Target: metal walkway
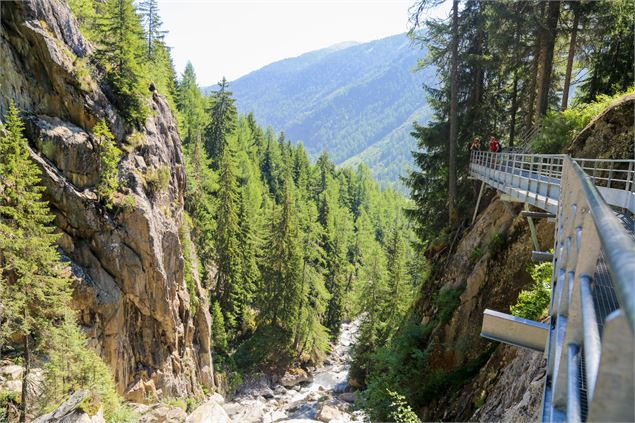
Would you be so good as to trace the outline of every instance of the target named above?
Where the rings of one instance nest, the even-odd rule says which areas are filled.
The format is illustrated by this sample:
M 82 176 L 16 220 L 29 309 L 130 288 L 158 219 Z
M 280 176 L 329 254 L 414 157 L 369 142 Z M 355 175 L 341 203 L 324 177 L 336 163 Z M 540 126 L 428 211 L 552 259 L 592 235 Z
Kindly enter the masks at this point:
M 542 421 L 588 421 L 635 422 L 635 355 L 633 331 L 635 327 L 635 243 L 632 216 L 635 212 L 635 160 L 607 160 L 573 159 L 565 155 L 549 155 L 473 152 L 470 164 L 470 176 L 504 193 L 504 199 L 532 205 L 545 211 L 555 219 L 556 235 L 554 248 L 552 286 L 549 323 L 543 324 L 488 310 L 484 314 L 482 336 L 535 350 L 540 344 L 547 357 L 547 373 L 544 390 Z M 525 212 L 535 216 L 541 213 Z

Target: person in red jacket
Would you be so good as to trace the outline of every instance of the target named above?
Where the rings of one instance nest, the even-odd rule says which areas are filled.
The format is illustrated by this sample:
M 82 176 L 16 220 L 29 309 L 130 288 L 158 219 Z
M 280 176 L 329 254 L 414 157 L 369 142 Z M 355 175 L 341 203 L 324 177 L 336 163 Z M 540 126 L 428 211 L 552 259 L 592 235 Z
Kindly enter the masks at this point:
M 491 152 L 500 152 L 502 149 L 502 147 L 499 141 L 493 136 L 491 136 L 490 139 L 489 148 Z

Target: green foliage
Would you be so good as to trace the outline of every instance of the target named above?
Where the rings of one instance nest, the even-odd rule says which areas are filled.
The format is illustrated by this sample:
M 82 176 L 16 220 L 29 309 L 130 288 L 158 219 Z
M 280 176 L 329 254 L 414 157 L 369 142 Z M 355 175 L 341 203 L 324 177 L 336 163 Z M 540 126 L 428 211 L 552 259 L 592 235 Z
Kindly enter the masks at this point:
M 503 250 L 507 243 L 506 235 L 499 233 L 493 233 L 489 238 L 487 242 L 487 247 L 492 256 L 495 256 Z
M 190 218 L 186 215 L 179 229 L 179 236 L 182 248 L 184 260 L 184 276 L 185 282 L 190 298 L 192 309 L 192 315 L 195 315 L 200 302 L 198 294 L 196 278 L 194 271 L 194 260 L 196 260 L 195 252 L 192 243 L 190 236 L 191 226 Z
M 106 415 L 110 416 L 120 405 L 109 370 L 96 354 L 86 346 L 86 341 L 74 321 L 74 316 L 68 314 L 71 298 L 71 285 L 66 267 L 61 263 L 55 244 L 58 238 L 49 225 L 53 218 L 49 213 L 47 203 L 41 199 L 43 189 L 40 185 L 40 169 L 30 160 L 26 139 L 22 136 L 23 124 L 12 102 L 5 120 L 4 132 L 0 127 L 0 174 L 4 176 L 0 182 L 0 255 L 3 265 L 0 271 L 0 304 L 3 310 L 3 318 L 0 324 L 0 341 L 4 341 L 8 336 L 18 336 L 26 340 L 22 358 L 26 366 L 32 364 L 34 352 L 45 351 L 48 359 L 44 367 L 47 390 L 42 398 L 37 399 L 44 410 L 56 405 L 67 396 L 70 391 L 81 389 L 89 390 L 95 402 L 103 405 Z M 26 405 L 31 399 L 22 397 L 21 402 Z
M 212 333 L 213 347 L 216 352 L 221 353 L 225 353 L 227 350 L 228 342 L 224 319 L 219 303 L 215 300 L 212 306 Z
M 397 392 L 387 389 L 386 392 L 391 402 L 389 407 L 388 416 L 389 421 L 409 423 L 420 423 L 421 421 L 410 406 L 403 395 L 401 395 Z
M 510 307 L 511 313 L 516 316 L 532 320 L 539 320 L 547 314 L 547 309 L 549 305 L 551 292 L 551 281 L 553 270 L 553 265 L 550 261 L 541 263 L 530 265 L 528 270 L 532 277 L 533 283 L 529 290 L 524 290 L 520 292 L 516 305 Z
M 583 103 L 592 101 L 602 94 L 613 95 L 625 90 L 633 84 L 634 78 L 634 46 L 635 30 L 634 26 L 635 4 L 629 0 L 600 1 L 590 7 L 594 23 L 591 27 L 592 34 L 585 46 L 586 53 L 583 65 L 587 68 L 588 72 L 581 86 Z
M 470 259 L 474 261 L 478 261 L 484 254 L 484 253 L 483 249 L 479 246 L 476 246 L 470 253 Z
M 105 418 L 110 419 L 117 412 L 121 406 L 110 369 L 95 352 L 86 345 L 86 340 L 75 323 L 75 316 L 71 314 L 66 316 L 60 326 L 49 326 L 46 339 L 41 347 L 48 359 L 44 365 L 44 377 L 46 389 L 41 399 L 47 408 L 55 407 L 67 397 L 69 392 L 86 389 L 89 393 L 87 407 L 93 411 L 91 415 L 95 414 L 96 410 L 103 406 Z
M 118 166 L 121 159 L 121 151 L 116 145 L 113 135 L 102 118 L 93 129 L 93 136 L 96 141 L 99 154 L 99 170 L 100 180 L 97 186 L 96 190 L 99 197 L 111 204 L 114 194 L 120 189 Z
M 586 103 L 580 103 L 571 108 L 565 110 L 561 112 L 551 112 L 540 121 L 540 129 L 538 134 L 532 141 L 532 150 L 537 153 L 548 154 L 562 153 L 580 131 L 594 118 L 602 112 L 614 102 L 624 96 L 635 92 L 635 86 L 623 93 L 619 93 L 613 96 L 599 95 L 594 102 Z
M 257 330 L 252 337 L 241 343 L 236 352 L 234 358 L 237 367 L 243 372 L 249 372 L 258 370 L 270 372 L 275 371 L 285 370 L 293 360 L 294 356 L 292 346 L 290 333 L 279 327 L 261 325 Z
M 232 97 L 232 93 L 228 90 L 229 84 L 224 77 L 218 84 L 219 89 L 211 94 L 211 104 L 208 111 L 209 117 L 209 122 L 206 131 L 205 145 L 209 156 L 212 160 L 212 164 L 217 164 L 222 156 L 230 134 L 236 129 L 237 110 L 234 104 L 235 100 Z
M 97 55 L 99 62 L 106 68 L 106 78 L 112 88 L 111 99 L 129 122 L 138 125 L 143 124 L 148 114 L 148 109 L 146 98 L 148 93 L 147 86 L 146 71 L 143 65 L 144 50 L 143 45 L 143 29 L 132 0 L 107 0 L 103 7 L 103 12 L 98 15 L 96 27 L 99 39 L 99 46 Z
M 164 192 L 168 189 L 170 180 L 170 168 L 166 165 L 155 166 L 148 167 L 144 173 L 143 178 L 145 189 L 149 191 L 152 194 L 156 194 Z
M 444 287 L 439 292 L 436 300 L 437 310 L 437 318 L 441 323 L 445 323 L 449 321 L 457 307 L 460 305 L 460 297 L 464 290 L 464 287 L 456 288 Z

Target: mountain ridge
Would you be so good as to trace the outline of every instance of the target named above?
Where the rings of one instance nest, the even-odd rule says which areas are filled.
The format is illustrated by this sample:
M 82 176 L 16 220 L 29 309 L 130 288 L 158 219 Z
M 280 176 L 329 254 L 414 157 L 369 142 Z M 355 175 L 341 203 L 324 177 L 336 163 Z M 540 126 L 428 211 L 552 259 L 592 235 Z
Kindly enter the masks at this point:
M 425 51 L 413 48 L 407 34 L 399 34 L 364 43 L 346 42 L 269 64 L 230 83 L 230 89 L 234 94 L 238 110 L 243 113 L 253 112 L 258 121 L 271 126 L 277 131 L 284 131 L 286 137 L 297 143 L 302 142 L 313 159 L 326 150 L 337 164 L 355 164 L 366 162 L 382 185 L 400 186 L 399 180 L 413 161 L 410 154 L 416 143 L 410 135 L 414 119 L 423 124 L 431 117 L 421 85 L 434 77 L 432 69 L 414 73 L 419 59 L 425 55 Z

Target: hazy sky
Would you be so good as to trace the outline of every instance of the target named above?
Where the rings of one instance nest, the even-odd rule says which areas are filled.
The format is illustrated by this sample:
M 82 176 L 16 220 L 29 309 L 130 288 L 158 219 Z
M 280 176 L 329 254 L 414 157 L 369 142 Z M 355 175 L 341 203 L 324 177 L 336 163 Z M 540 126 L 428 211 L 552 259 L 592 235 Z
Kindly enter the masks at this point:
M 224 74 L 230 81 L 277 60 L 290 57 L 345 41 L 368 41 L 407 31 L 408 27 L 408 10 L 415 0 L 208 0 L 159 0 L 160 10 L 165 29 L 169 31 L 165 41 L 171 49 L 177 71 L 180 75 L 189 59 L 193 63 L 200 85 L 204 86 L 216 84 Z M 443 5 L 434 14 L 443 14 L 447 8 Z

